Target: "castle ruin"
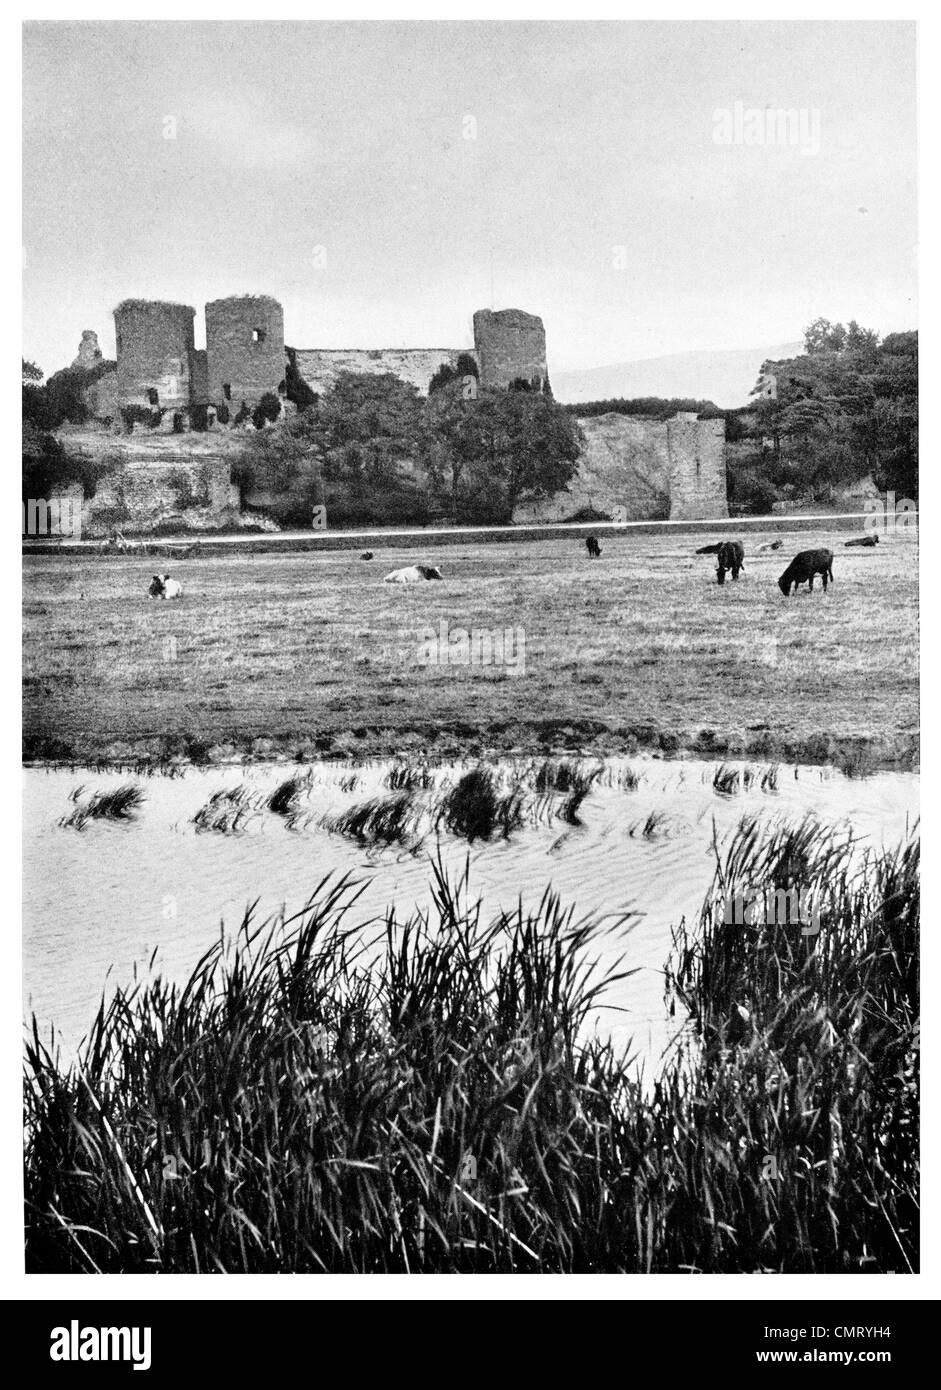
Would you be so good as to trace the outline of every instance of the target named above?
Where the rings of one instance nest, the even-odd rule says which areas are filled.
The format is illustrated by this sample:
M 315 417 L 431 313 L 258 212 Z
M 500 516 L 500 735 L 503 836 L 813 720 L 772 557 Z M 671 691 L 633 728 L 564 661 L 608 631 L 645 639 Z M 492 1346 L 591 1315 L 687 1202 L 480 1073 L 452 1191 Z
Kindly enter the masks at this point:
M 194 349 L 195 309 L 188 305 L 128 298 L 115 309 L 117 368 L 112 384 L 105 377 L 95 384 L 95 401 L 108 401 L 126 420 L 129 407 L 148 408 L 165 428 L 215 429 L 244 422 L 265 396 L 284 402 L 289 371 L 295 371 L 315 394 L 327 392 L 342 372 L 396 375 L 426 395 L 432 377 L 445 364 L 454 368 L 462 357 L 475 361 L 482 389 L 507 389 L 522 382 L 534 390 L 549 391 L 545 328 L 539 317 L 517 309 L 479 310 L 473 314 L 473 348 L 285 349 L 283 306 L 270 295 L 243 295 L 214 300 L 205 305 L 206 349 Z M 586 442 L 577 474 L 566 491 L 519 508 L 515 521 L 561 521 L 584 510 L 627 520 L 661 519 L 692 520 L 726 517 L 725 421 L 682 412 L 667 420 L 614 413 L 579 418 Z

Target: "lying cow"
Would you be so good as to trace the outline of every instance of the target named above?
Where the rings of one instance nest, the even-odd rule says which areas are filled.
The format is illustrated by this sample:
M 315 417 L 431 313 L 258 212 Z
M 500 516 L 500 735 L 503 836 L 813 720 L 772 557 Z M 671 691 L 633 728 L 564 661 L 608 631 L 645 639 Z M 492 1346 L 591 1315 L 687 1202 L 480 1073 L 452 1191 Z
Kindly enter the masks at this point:
M 744 545 L 738 541 L 726 541 L 719 544 L 717 552 L 717 580 L 719 585 L 724 585 L 726 572 L 731 570 L 733 580 L 737 580 L 740 572 L 744 567 Z
M 828 580 L 833 581 L 832 563 L 833 555 L 831 550 L 824 548 L 802 551 L 796 555 L 778 581 L 779 586 L 784 596 L 789 596 L 791 588 L 805 582 L 809 582 L 809 591 L 813 591 L 814 576 L 819 573 L 822 577 L 824 592 L 827 590 Z
M 588 535 L 585 540 L 587 552 L 590 558 L 597 558 L 601 556 L 601 548 L 597 538 L 593 535 Z
M 438 568 L 425 565 L 413 565 L 392 572 L 386 575 L 383 582 L 387 583 L 406 584 L 421 582 L 425 580 L 442 580 L 443 576 Z
M 367 550 L 361 553 L 361 560 L 366 561 L 371 561 L 374 557 L 374 552 Z
M 766 543 L 759 548 L 761 552 L 776 551 L 782 548 L 783 542 L 780 538 L 770 543 Z
M 148 589 L 148 595 L 153 598 L 172 599 L 180 597 L 182 593 L 182 586 L 175 580 L 171 579 L 167 573 L 162 575 L 153 575 L 151 583 Z
M 879 537 L 876 533 L 862 537 L 852 539 L 843 543 L 847 547 L 873 547 L 879 543 Z

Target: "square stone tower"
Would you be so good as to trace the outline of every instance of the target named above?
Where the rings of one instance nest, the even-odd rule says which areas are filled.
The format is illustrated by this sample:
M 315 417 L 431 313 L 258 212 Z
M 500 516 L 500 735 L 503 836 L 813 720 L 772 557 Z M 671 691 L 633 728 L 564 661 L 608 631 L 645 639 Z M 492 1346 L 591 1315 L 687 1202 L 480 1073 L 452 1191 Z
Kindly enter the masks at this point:
M 208 303 L 205 307 L 209 402 L 218 409 L 224 405 L 234 414 L 244 403 L 250 408 L 255 407 L 264 393 L 278 394 L 283 387 L 285 370 L 283 311 L 281 304 L 269 295 L 224 298 Z
M 480 310 L 473 314 L 474 345 L 480 370 L 481 387 L 507 388 L 517 379 L 524 379 L 535 389 L 542 389 L 547 377 L 545 326 L 540 318 L 515 308 L 500 311 Z

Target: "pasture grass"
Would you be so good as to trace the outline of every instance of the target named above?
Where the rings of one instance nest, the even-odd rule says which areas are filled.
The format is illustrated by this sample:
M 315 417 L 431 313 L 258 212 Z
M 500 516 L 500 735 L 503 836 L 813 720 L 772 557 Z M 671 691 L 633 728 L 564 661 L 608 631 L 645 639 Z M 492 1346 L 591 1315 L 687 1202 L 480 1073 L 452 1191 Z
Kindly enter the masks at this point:
M 298 917 L 258 926 L 248 914 L 235 944 L 211 946 L 181 986 L 157 978 L 104 1000 L 76 1059 L 64 1063 L 34 1024 L 26 1045 L 25 1260 L 29 1272 L 906 1272 L 918 1269 L 918 840 L 853 861 L 847 844 L 813 825 L 768 832 L 747 821 L 717 860 L 715 883 L 695 928 L 678 927 L 669 966 L 674 989 L 691 1014 L 693 1037 L 670 1053 L 657 1079 L 647 1085 L 597 1025 L 607 994 L 629 970 L 628 960 L 599 966 L 600 927 L 565 910 L 553 892 L 486 922 L 464 876 L 451 880 L 436 866 L 431 910 L 352 931 L 344 923 L 358 892 L 348 880 L 323 881 Z M 817 935 L 727 926 L 720 905 L 756 882 L 814 890 L 824 906 Z
M 301 762 L 327 757 L 395 756 L 427 751 L 444 757 L 510 751 L 534 756 L 688 750 L 713 758 L 832 763 L 846 750 L 865 749 L 874 766 L 910 766 L 917 747 L 917 543 L 892 537 L 873 551 L 840 550 L 830 591 L 782 597 L 774 582 L 792 552 L 837 538 L 823 528 L 820 535 L 791 534 L 781 554 L 758 555 L 761 533 L 747 539 L 748 568 L 737 584 L 719 587 L 709 558 L 694 555 L 696 536 L 611 536 L 601 560 L 588 564 L 580 539 L 452 546 L 437 552 L 445 581 L 402 589 L 381 583 L 385 570 L 427 558 L 415 548 L 385 550 L 379 570 L 343 552 L 195 557 L 178 569 L 185 595 L 177 604 L 155 604 L 145 596 L 152 570 L 147 559 L 31 555 L 24 558 L 24 747 L 27 757 L 111 763 L 182 756 L 200 762 L 284 754 Z M 444 622 L 465 629 L 523 627 L 526 667 L 422 665 L 417 659 L 423 631 Z

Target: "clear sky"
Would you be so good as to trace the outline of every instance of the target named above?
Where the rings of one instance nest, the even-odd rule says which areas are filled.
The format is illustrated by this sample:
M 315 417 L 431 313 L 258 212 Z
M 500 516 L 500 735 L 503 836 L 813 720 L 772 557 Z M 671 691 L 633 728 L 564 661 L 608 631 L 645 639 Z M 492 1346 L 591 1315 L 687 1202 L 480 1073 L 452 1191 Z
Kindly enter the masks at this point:
M 284 304 L 286 341 L 295 347 L 470 346 L 473 309 L 517 306 L 544 317 L 551 372 L 694 350 L 741 348 L 796 339 L 811 318 L 856 319 L 884 333 L 916 326 L 915 30 L 910 23 L 660 23 L 28 24 L 24 43 L 24 354 L 51 372 L 74 358 L 82 328 L 96 329 L 106 356 L 114 353 L 112 308 L 127 296 L 185 301 L 197 309 L 197 346 L 203 341 L 202 305 L 227 293 L 270 292 Z M 805 111 L 805 145 L 742 143 L 717 144 L 715 111 L 787 108 Z M 819 150 L 810 138 L 819 112 Z

